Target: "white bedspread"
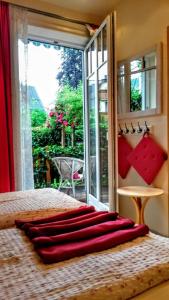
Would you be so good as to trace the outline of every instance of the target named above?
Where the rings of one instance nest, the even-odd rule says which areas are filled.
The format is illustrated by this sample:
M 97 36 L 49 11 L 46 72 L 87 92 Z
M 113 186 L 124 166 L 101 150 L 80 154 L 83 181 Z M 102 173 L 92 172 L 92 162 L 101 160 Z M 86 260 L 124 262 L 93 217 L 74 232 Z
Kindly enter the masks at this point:
M 38 189 L 23 191 L 7 193 L 0 193 L 0 229 L 14 226 L 15 219 L 20 218 L 31 218 L 33 219 L 39 217 L 44 217 L 63 211 L 68 210 L 79 207 L 84 204 L 74 199 L 66 194 L 54 189 L 50 188 L 46 188 L 44 189 Z
M 105 251 L 95 253 L 50 265 L 44 265 L 34 251 L 31 243 L 20 229 L 11 228 L 11 229 L 0 230 L 0 299 L 3 300 L 63 300 L 121 300 L 128 299 L 168 279 L 169 279 L 169 239 L 151 234 L 145 237 L 138 238 L 132 241 Z

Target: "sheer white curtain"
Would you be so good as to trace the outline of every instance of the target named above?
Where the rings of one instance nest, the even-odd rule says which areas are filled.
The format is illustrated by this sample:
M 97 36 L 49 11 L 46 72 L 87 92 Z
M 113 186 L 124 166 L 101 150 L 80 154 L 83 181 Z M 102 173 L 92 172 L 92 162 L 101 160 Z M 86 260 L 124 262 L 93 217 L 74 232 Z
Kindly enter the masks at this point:
M 26 10 L 10 6 L 10 10 L 11 30 L 11 50 L 12 72 L 12 85 L 13 125 L 14 147 L 15 174 L 16 180 L 16 190 L 22 190 L 31 189 L 34 187 L 33 174 L 32 147 L 31 123 L 30 119 L 29 100 L 27 96 L 27 60 L 28 42 L 27 38 L 28 36 L 27 32 L 28 28 L 27 19 L 27 14 Z

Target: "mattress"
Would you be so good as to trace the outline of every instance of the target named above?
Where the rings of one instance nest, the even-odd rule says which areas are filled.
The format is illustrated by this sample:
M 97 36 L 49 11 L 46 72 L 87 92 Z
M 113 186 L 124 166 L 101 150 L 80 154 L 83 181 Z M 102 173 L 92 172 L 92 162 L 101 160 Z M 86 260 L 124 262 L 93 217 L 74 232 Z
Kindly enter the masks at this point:
M 64 193 L 54 189 L 50 188 L 41 189 L 22 191 L 6 193 L 0 193 L 0 229 L 6 228 L 14 226 L 15 219 L 24 218 L 29 218 L 33 219 L 39 217 L 46 217 L 56 213 L 56 212 L 60 212 L 71 209 L 76 208 L 84 204 L 76 200 Z
M 169 279 L 169 257 L 168 253 L 169 245 L 169 239 L 155 235 L 151 233 L 144 237 L 138 238 L 132 241 L 102 252 L 97 252 L 50 265 L 44 265 L 36 254 L 31 243 L 25 235 L 19 229 L 13 228 L 0 230 L 0 287 L 0 299 L 4 300 L 8 299 L 13 300 L 71 300 L 120 300 L 129 299 Z

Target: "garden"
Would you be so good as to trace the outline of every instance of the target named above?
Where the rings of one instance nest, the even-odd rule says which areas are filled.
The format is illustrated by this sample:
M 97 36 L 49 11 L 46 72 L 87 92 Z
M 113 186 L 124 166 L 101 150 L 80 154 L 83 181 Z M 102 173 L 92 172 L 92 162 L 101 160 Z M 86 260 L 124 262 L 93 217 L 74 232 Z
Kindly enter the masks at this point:
M 83 99 L 82 76 L 82 52 L 79 50 L 67 48 L 62 48 L 62 59 L 61 70 L 57 75 L 57 79 L 59 82 L 59 88 L 57 92 L 55 104 L 46 111 L 39 109 L 34 109 L 31 111 L 32 133 L 33 160 L 34 174 L 34 182 L 35 188 L 47 187 L 49 186 L 57 188 L 59 183 L 59 175 L 51 160 L 52 158 L 57 156 L 74 157 L 82 159 L 84 158 L 83 138 Z

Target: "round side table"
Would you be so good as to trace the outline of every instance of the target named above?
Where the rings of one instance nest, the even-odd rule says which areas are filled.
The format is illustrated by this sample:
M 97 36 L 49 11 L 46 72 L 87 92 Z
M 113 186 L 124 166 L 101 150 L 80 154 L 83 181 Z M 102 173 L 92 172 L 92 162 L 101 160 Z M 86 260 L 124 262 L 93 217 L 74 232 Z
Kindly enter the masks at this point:
M 117 189 L 117 193 L 120 195 L 125 196 L 129 196 L 132 200 L 135 206 L 137 218 L 136 216 L 136 223 L 139 224 L 144 224 L 144 210 L 147 203 L 150 198 L 150 197 L 157 196 L 164 194 L 164 192 L 162 189 L 149 187 L 139 186 L 129 186 L 125 187 L 121 187 Z

